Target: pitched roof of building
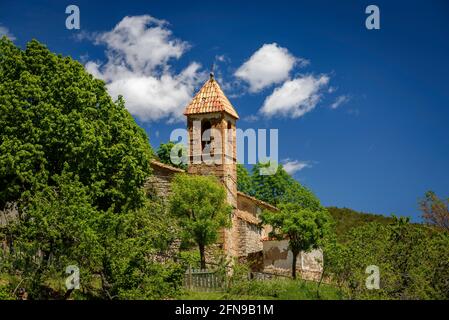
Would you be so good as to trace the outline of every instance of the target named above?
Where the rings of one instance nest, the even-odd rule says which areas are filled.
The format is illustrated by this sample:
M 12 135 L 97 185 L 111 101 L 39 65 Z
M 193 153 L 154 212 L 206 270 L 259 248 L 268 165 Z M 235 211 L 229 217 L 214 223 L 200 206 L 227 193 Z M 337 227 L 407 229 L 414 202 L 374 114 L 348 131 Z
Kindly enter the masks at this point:
M 225 112 L 237 119 L 239 118 L 238 114 L 222 90 L 217 82 L 214 77 L 212 72 L 210 78 L 203 86 L 188 105 L 184 111 L 184 115 L 201 114 L 215 112 Z

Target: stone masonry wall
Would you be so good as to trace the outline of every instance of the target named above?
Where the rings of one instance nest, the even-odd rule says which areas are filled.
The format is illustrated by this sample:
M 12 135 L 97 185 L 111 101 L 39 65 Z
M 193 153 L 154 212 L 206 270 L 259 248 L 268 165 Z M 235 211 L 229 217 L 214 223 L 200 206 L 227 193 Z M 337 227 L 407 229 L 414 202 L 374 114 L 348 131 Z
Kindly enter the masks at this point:
M 147 194 L 159 197 L 164 200 L 167 200 L 171 192 L 171 188 L 170 184 L 175 174 L 183 172 L 183 170 L 179 169 L 169 169 L 153 163 L 151 165 L 153 173 L 145 183 L 145 189 Z
M 263 244 L 261 240 L 261 232 L 262 232 L 261 228 L 256 225 L 243 220 L 239 218 L 238 225 L 238 235 L 239 239 L 238 244 L 239 244 L 238 248 L 239 256 L 246 256 L 252 253 L 259 252 L 263 250 Z
M 236 214 L 239 218 L 237 227 L 237 231 L 234 237 L 239 237 L 236 241 L 238 244 L 238 252 L 239 256 L 246 256 L 263 251 L 263 244 L 262 239 L 267 236 L 269 231 L 267 226 L 260 227 L 260 221 L 259 216 L 262 210 L 254 201 L 249 198 L 238 194 L 237 201 L 238 208 Z
M 293 260 L 292 252 L 288 248 L 288 240 L 283 240 L 279 241 L 271 240 L 269 241 L 263 241 L 264 259 L 264 269 L 268 272 L 278 273 L 288 275 L 291 273 L 291 268 Z M 319 280 L 323 269 L 322 265 L 323 255 L 321 250 L 317 249 L 309 252 L 301 252 L 298 257 L 296 267 L 302 278 L 308 280 Z

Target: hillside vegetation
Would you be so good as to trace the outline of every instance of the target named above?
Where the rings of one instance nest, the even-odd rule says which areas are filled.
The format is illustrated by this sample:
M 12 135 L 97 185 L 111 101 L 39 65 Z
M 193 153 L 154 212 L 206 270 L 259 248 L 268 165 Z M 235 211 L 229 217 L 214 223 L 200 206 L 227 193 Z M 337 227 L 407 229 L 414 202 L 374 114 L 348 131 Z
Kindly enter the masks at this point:
M 393 218 L 378 214 L 374 214 L 361 212 L 348 208 L 328 207 L 327 208 L 328 211 L 333 218 L 335 222 L 335 231 L 338 241 L 345 241 L 350 230 L 356 227 L 359 227 L 369 223 L 375 222 L 380 224 L 385 225 L 389 224 L 393 222 Z

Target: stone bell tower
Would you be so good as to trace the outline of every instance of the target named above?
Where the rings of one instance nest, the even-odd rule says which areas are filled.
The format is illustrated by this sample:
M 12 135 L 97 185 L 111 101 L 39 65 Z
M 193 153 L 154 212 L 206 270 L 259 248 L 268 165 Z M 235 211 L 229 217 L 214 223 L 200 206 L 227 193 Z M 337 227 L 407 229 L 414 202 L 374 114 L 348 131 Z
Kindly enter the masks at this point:
M 223 184 L 227 192 L 228 203 L 237 209 L 237 183 L 236 160 L 236 122 L 239 117 L 237 113 L 215 79 L 212 72 L 209 79 L 194 97 L 185 110 L 184 114 L 187 118 L 187 127 L 189 135 L 189 150 L 188 173 L 194 174 L 209 175 L 214 174 Z

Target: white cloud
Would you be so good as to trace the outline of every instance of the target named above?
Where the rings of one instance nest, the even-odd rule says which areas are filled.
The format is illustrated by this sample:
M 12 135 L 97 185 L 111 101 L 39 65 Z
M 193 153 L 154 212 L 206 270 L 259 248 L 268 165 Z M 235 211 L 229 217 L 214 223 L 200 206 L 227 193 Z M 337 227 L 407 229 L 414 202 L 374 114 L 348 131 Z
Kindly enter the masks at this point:
M 314 109 L 321 96 L 320 92 L 322 88 L 328 84 L 330 78 L 326 75 L 317 76 L 309 75 L 284 82 L 281 86 L 275 89 L 271 95 L 266 98 L 260 112 L 267 117 L 278 116 L 297 118 Z
M 218 62 L 226 63 L 230 62 L 230 58 L 223 54 L 221 55 L 216 55 L 215 58 Z
M 349 101 L 350 99 L 350 97 L 346 95 L 342 95 L 338 97 L 337 97 L 335 101 L 332 103 L 330 107 L 333 109 L 335 109 L 339 107 L 341 105 Z
M 328 90 L 328 93 L 332 93 L 336 91 L 338 89 L 336 87 L 330 86 Z
M 303 169 L 311 166 L 308 162 L 304 161 L 300 161 L 296 160 L 285 159 L 283 162 L 283 167 L 286 172 L 291 175 L 293 175 L 297 172 Z
M 169 64 L 170 59 L 179 59 L 189 47 L 188 43 L 173 37 L 166 21 L 157 19 L 148 15 L 141 16 L 128 16 L 122 19 L 111 31 L 107 32 L 94 34 L 94 40 L 96 44 L 102 44 L 106 46 L 107 63 L 103 64 L 93 61 L 87 62 L 85 66 L 87 71 L 97 77 L 106 81 L 109 93 L 115 99 L 119 94 L 124 96 L 127 109 L 142 121 L 152 121 L 164 119 L 171 121 L 178 121 L 183 119 L 182 112 L 194 93 L 194 89 L 205 75 L 199 71 L 201 66 L 195 62 L 190 63 L 184 70 L 177 74 L 172 71 Z
M 12 41 L 16 40 L 16 37 L 10 32 L 8 28 L 0 25 L 0 39 L 2 36 L 6 36 Z
M 288 50 L 279 46 L 275 43 L 270 44 L 265 44 L 252 55 L 244 64 L 239 67 L 235 73 L 235 76 L 245 81 L 249 84 L 249 90 L 252 92 L 257 92 L 273 84 L 279 83 L 287 79 L 288 79 L 290 72 L 296 63 L 306 64 L 306 60 L 297 58 L 290 54 Z

